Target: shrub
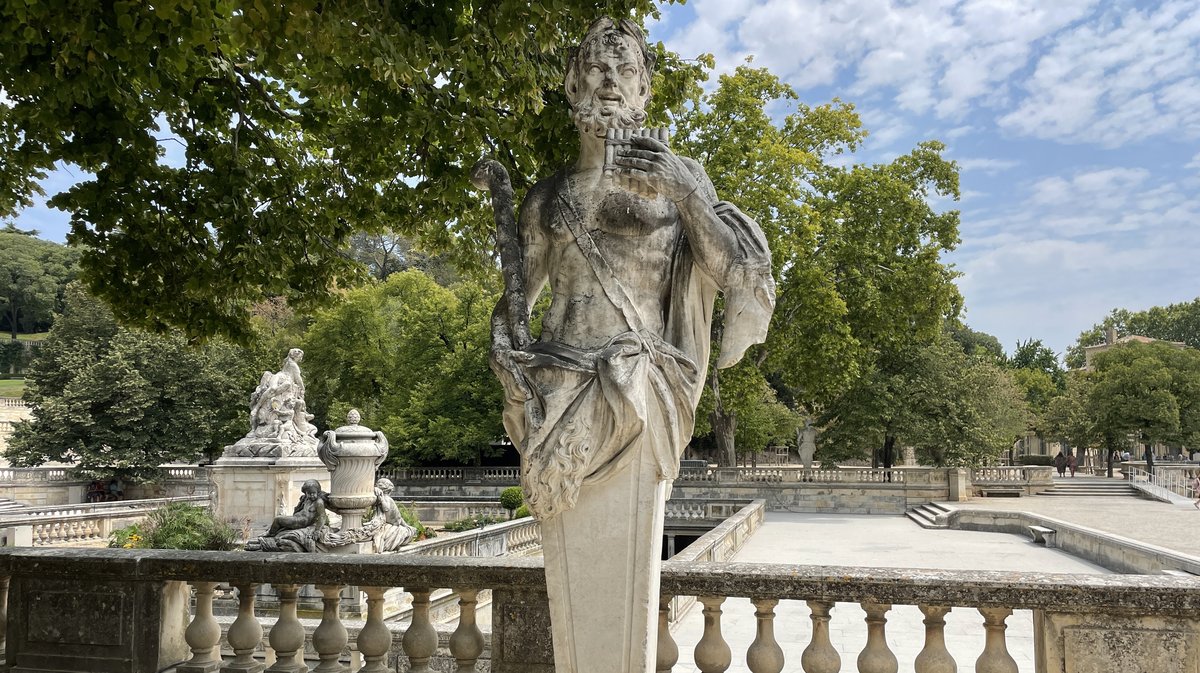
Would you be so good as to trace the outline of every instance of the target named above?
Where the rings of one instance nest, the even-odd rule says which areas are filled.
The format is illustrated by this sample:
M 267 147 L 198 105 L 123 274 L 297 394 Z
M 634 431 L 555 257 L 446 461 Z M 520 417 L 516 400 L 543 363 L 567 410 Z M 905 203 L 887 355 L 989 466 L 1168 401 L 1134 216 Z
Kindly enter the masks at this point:
M 517 508 L 515 512 L 514 518 L 518 519 L 532 516 L 529 510 L 527 505 L 523 504 Z
M 500 503 L 502 507 L 508 511 L 510 520 L 513 518 L 513 512 L 523 505 L 523 492 L 520 486 L 513 486 L 503 489 L 500 495 Z
M 475 514 L 446 524 L 443 529 L 450 532 L 462 532 L 498 523 L 503 523 L 504 519 L 484 514 Z
M 216 520 L 208 509 L 183 503 L 174 503 L 149 513 L 145 521 L 114 531 L 110 534 L 109 547 L 163 549 L 204 550 L 232 550 L 237 548 L 238 532 L 228 523 Z
M 404 506 L 398 505 L 399 511 L 403 520 L 417 531 L 414 541 L 417 541 L 436 537 L 436 533 L 432 529 L 428 528 L 418 519 L 413 511 L 409 508 Z
M 1022 455 L 1017 458 L 1017 462 L 1022 465 L 1041 466 L 1054 466 L 1054 457 L 1050 456 L 1034 455 Z

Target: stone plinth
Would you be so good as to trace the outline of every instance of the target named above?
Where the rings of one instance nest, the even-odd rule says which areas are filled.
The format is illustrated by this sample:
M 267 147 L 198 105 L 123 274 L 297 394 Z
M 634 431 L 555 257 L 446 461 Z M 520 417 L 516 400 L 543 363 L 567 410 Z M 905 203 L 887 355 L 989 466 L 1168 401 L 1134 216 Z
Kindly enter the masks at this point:
M 212 467 L 214 513 L 219 520 L 250 520 L 250 535 L 259 535 L 269 527 L 275 515 L 290 514 L 301 495 L 301 487 L 306 480 L 315 479 L 326 485 L 330 479 L 329 470 L 316 458 L 238 458 L 226 457 L 218 460 Z

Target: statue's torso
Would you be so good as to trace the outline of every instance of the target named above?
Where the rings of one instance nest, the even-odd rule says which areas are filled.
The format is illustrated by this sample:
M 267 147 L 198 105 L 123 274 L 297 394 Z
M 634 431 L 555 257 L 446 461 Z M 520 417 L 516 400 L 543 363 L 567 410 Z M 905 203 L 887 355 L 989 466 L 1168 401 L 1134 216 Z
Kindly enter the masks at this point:
M 673 203 L 662 197 L 647 199 L 606 183 L 596 172 L 571 177 L 569 186 L 560 183 L 559 192 L 573 207 L 580 223 L 589 234 L 640 315 L 644 329 L 662 336 L 669 297 L 673 255 L 680 233 L 678 213 Z M 555 341 L 582 348 L 597 348 L 615 336 L 631 329 L 623 314 L 609 298 L 567 224 L 567 207 L 557 194 L 543 214 L 543 224 L 550 239 L 547 265 L 553 301 L 543 321 L 542 341 Z

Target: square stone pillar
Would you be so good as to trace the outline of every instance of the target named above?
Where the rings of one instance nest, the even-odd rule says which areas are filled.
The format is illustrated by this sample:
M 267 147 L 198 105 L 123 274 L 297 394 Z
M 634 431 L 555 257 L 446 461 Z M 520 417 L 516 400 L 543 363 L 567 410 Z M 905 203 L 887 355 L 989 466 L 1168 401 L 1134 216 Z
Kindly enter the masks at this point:
M 251 537 L 261 534 L 267 530 L 276 515 L 291 514 L 301 495 L 301 487 L 306 480 L 317 479 L 325 490 L 329 488 L 331 477 L 329 470 L 316 457 L 302 458 L 246 458 L 224 457 L 214 463 L 211 470 L 214 489 L 213 498 L 214 513 L 219 521 L 250 519 Z
M 1089 613 L 1040 610 L 1034 612 L 1035 665 L 1037 673 L 1192 673 L 1200 670 L 1200 619 L 1194 616 L 1118 614 L 1110 610 Z

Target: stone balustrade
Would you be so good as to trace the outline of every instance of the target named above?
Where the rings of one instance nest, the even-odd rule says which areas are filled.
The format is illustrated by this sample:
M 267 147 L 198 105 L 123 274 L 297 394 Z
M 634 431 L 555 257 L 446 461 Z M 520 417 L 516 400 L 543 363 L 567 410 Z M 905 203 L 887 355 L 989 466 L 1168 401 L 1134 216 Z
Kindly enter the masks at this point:
M 537 521 L 529 516 L 464 532 L 442 534 L 437 537 L 402 547 L 401 553 L 413 555 L 435 557 L 496 557 L 510 555 L 523 555 L 536 552 L 541 549 L 541 531 Z
M 383 470 L 378 473 L 378 477 L 386 477 L 395 484 L 415 482 L 433 482 L 516 485 L 519 481 L 519 467 L 408 467 Z
M 139 522 L 145 518 L 150 512 L 173 503 L 186 503 L 207 507 L 209 503 L 208 495 L 140 500 L 24 508 L 4 513 L 0 518 L 0 538 L 5 546 L 20 545 L 42 546 L 57 545 L 95 545 L 104 543 L 113 530 Z
M 430 671 L 432 658 L 440 659 L 439 670 L 475 671 L 486 636 L 475 619 L 476 595 L 491 590 L 491 672 L 551 673 L 553 665 L 543 571 L 538 558 L 451 558 L 404 555 L 367 556 L 259 554 L 138 550 L 22 549 L 0 553 L 0 588 L 7 584 L 7 613 L 26 617 L 7 624 L 7 663 L 15 673 L 37 670 L 95 670 L 102 659 L 105 671 L 155 671 L 185 659 L 176 671 L 216 671 L 218 646 L 225 645 L 236 657 L 223 670 L 253 670 L 265 632 L 255 612 L 255 587 L 270 583 L 281 598 L 279 615 L 268 631 L 270 672 L 307 672 L 305 650 L 318 662 L 315 671 L 347 672 L 352 648 L 368 673 L 399 670 Z M 973 664 L 977 672 L 1016 672 L 1005 636 L 1006 621 L 1015 609 L 1034 611 L 1034 660 L 1039 671 L 1166 673 L 1193 671 L 1200 662 L 1200 579 L 1165 576 L 1031 574 L 756 564 L 676 560 L 664 562 L 657 671 L 672 671 L 682 647 L 691 649 L 696 667 L 704 673 L 719 673 L 736 660 L 755 673 L 778 673 L 785 668 L 810 673 L 836 673 L 843 666 L 835 642 L 843 637 L 865 642 L 856 660 L 861 673 L 896 673 L 899 664 L 885 634 L 889 613 L 895 605 L 917 606 L 924 615 L 925 645 L 911 666 L 915 673 L 942 673 Z M 944 641 L 945 615 L 952 610 L 977 612 L 984 643 L 971 660 L 955 662 Z M 704 627 L 698 642 L 676 643 L 668 626 L 671 597 L 696 596 L 703 609 Z M 412 597 L 412 622 L 397 640 L 382 620 L 382 596 L 387 588 L 400 586 Z M 430 596 L 441 588 L 457 595 L 460 617 L 442 646 L 429 611 Z M 369 605 L 353 643 L 338 611 L 343 586 L 361 586 Z M 301 584 L 317 585 L 324 599 L 319 624 L 308 638 L 296 611 L 296 594 Z M 211 606 L 217 585 L 235 587 L 240 609 L 224 640 Z M 867 617 L 859 634 L 831 633 L 830 613 L 850 605 L 861 606 Z M 733 617 L 755 620 L 755 637 L 749 642 L 729 643 L 721 623 Z M 776 632 L 802 633 L 809 643 L 797 660 L 786 661 Z M 776 621 L 781 600 L 806 605 L 809 624 Z M 753 611 L 727 615 L 726 600 L 748 597 Z M 186 608 L 194 592 L 195 611 Z
M 20 398 L 0 397 L 0 408 L 27 408 L 29 405 Z

